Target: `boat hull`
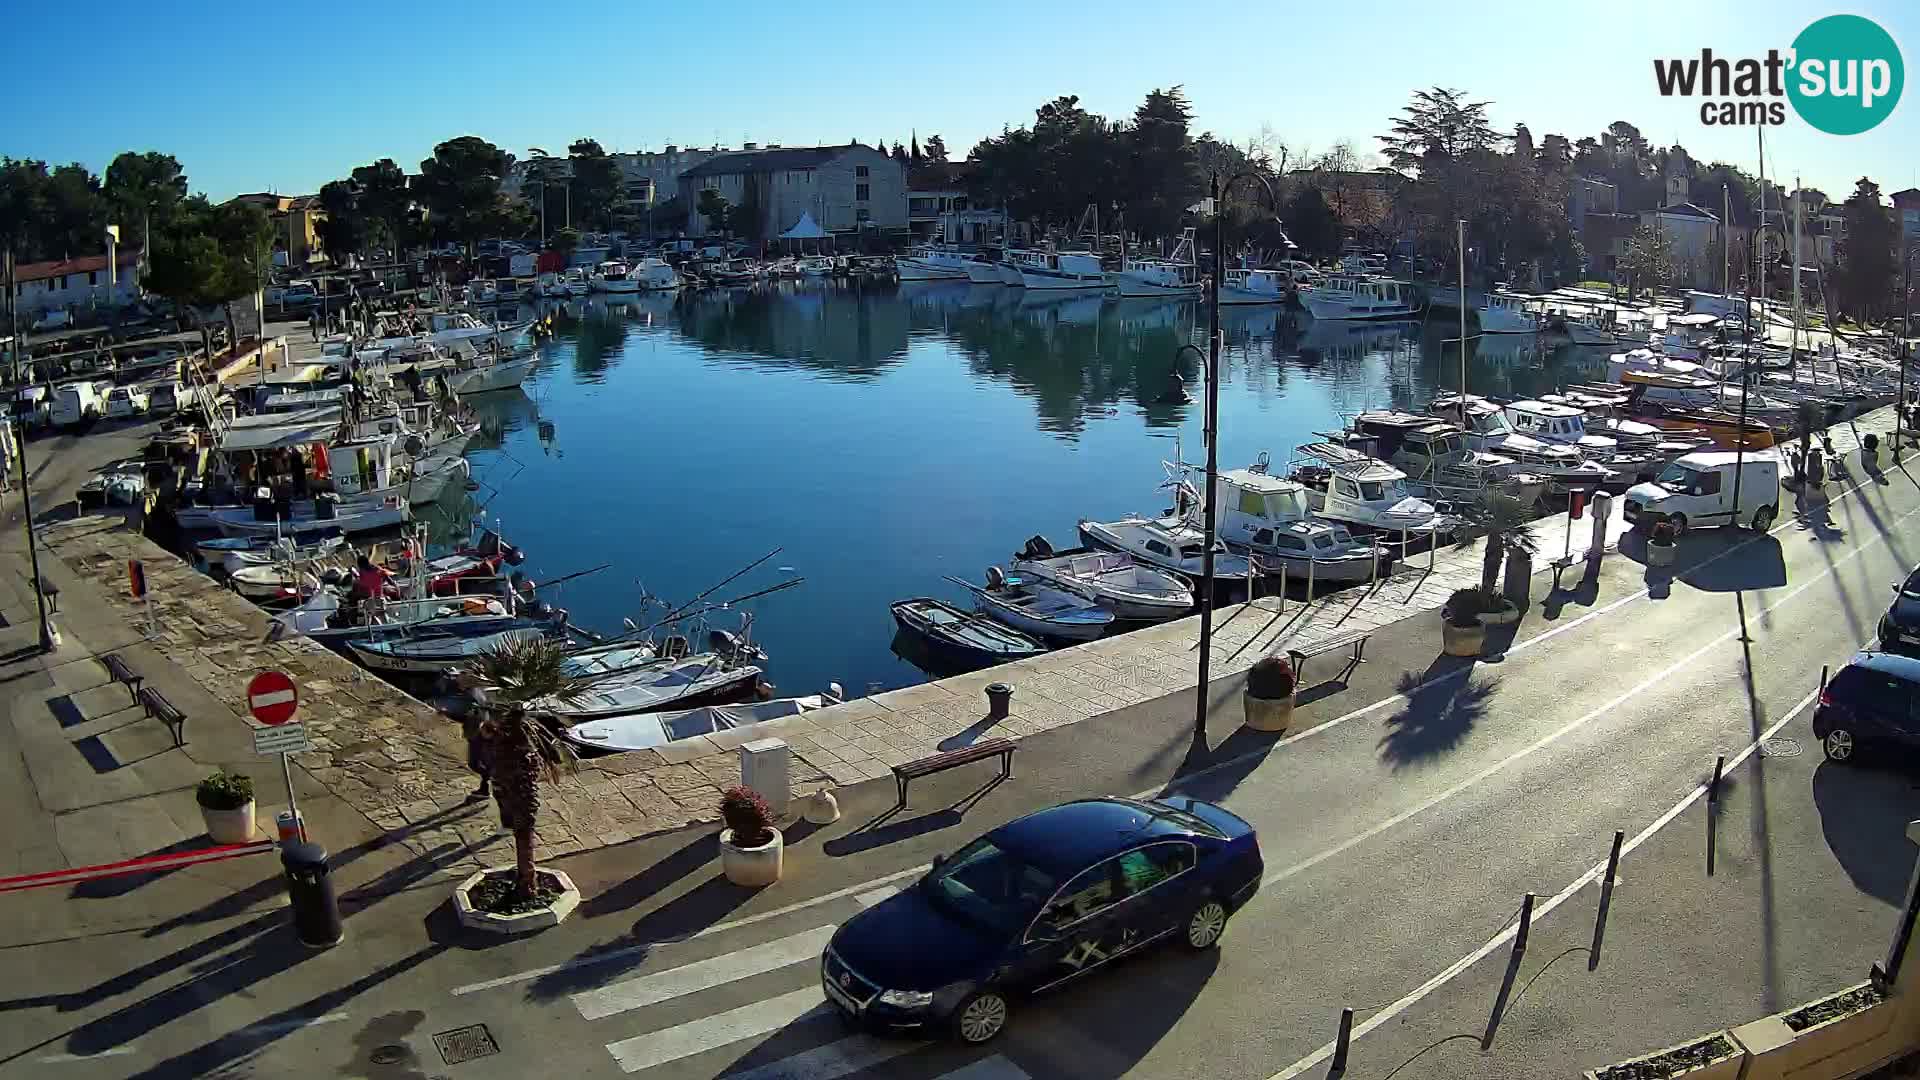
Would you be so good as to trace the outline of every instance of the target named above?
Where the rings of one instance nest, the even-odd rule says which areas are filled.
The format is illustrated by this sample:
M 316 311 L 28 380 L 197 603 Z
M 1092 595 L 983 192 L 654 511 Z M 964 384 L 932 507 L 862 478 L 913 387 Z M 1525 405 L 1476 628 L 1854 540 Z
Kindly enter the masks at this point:
M 1049 273 L 1028 268 L 1019 270 L 1025 288 L 1029 290 L 1064 291 L 1081 291 L 1100 290 L 1108 287 L 1104 274 L 1098 276 Z
M 1024 288 L 1024 280 L 1018 268 L 1005 263 L 995 264 L 996 275 L 1000 284 L 1016 288 Z
M 530 358 L 493 364 L 470 372 L 460 373 L 449 377 L 449 386 L 456 394 L 465 395 L 517 388 L 521 385 L 537 363 L 537 358 Z
M 1003 283 L 996 264 L 976 260 L 967 263 L 967 276 L 969 281 L 976 284 L 997 285 Z
M 255 520 L 251 509 L 214 512 L 211 517 L 213 523 L 227 537 L 243 537 L 301 536 L 332 529 L 348 534 L 397 528 L 410 519 L 410 511 L 406 504 L 381 506 L 339 513 L 335 518 L 321 519 L 298 515 L 290 520 Z
M 1125 298 L 1190 297 L 1201 295 L 1202 287 L 1200 282 L 1172 285 L 1162 284 L 1120 272 L 1112 275 L 1112 284 L 1118 296 Z M 1223 291 L 1222 302 L 1227 302 Z
M 1220 290 L 1219 301 L 1222 305 L 1277 305 L 1284 302 L 1285 296 L 1277 292 L 1270 293 L 1223 285 Z
M 937 610 L 957 618 L 955 622 L 941 623 L 932 621 L 921 608 L 930 601 L 923 600 L 893 604 L 892 613 L 899 630 L 916 637 L 941 668 L 976 670 L 1038 655 L 1046 651 L 1043 645 L 1010 628 L 1000 628 L 1001 643 L 993 645 L 971 643 L 956 634 L 956 628 L 979 628 L 981 623 L 991 626 L 985 619 L 976 624 L 963 612 L 941 604 Z
M 1095 640 L 1101 636 L 1111 624 L 1111 619 L 1100 621 L 1068 621 L 1046 618 L 1004 601 L 1000 597 L 980 596 L 978 610 L 1016 630 L 1034 637 L 1055 641 L 1077 643 Z
M 971 279 L 967 268 L 949 266 L 924 262 L 910 258 L 896 258 L 896 270 L 900 281 L 960 281 Z

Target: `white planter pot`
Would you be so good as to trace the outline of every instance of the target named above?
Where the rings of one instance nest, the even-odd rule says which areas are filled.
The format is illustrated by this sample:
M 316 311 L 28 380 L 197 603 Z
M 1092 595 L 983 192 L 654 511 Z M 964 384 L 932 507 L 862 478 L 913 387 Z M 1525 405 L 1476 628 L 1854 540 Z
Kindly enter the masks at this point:
M 783 836 L 777 828 L 771 830 L 771 839 L 767 844 L 750 848 L 738 846 L 732 843 L 732 830 L 723 828 L 719 840 L 723 875 L 733 884 L 749 887 L 762 887 L 773 884 L 780 878 L 783 867 Z
M 234 844 L 250 842 L 255 839 L 255 802 L 250 800 L 242 806 L 229 810 L 216 810 L 201 806 L 200 811 L 210 839 L 217 844 Z
M 455 888 L 453 899 L 457 920 L 466 928 L 490 933 L 508 935 L 528 932 L 558 925 L 576 910 L 581 900 L 581 894 L 572 879 L 563 872 L 543 866 L 535 867 L 539 873 L 550 875 L 560 883 L 561 891 L 550 899 L 546 907 L 510 915 L 496 914 L 475 908 L 470 897 L 471 890 L 492 874 L 512 871 L 514 866 L 491 867 L 471 875 Z
M 1662 544 L 1649 541 L 1647 545 L 1647 565 L 1652 566 L 1669 566 L 1674 561 L 1676 548 L 1675 544 Z
M 1267 732 L 1284 732 L 1290 725 L 1294 704 L 1293 695 L 1281 699 L 1257 698 L 1250 693 L 1243 692 L 1244 725 L 1253 730 Z
M 1476 657 L 1480 655 L 1484 645 L 1486 631 L 1484 626 L 1478 623 L 1464 627 L 1455 625 L 1442 616 L 1443 652 L 1447 655 L 1463 657 Z

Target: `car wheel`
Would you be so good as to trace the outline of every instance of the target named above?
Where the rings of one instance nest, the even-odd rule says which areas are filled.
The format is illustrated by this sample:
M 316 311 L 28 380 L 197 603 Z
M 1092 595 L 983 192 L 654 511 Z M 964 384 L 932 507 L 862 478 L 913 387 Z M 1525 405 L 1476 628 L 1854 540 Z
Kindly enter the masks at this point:
M 1756 511 L 1752 520 L 1752 527 L 1755 532 L 1763 533 L 1768 531 L 1775 518 L 1776 508 L 1772 506 L 1763 506 Z
M 1185 940 L 1190 949 L 1205 950 L 1217 944 L 1224 930 L 1229 915 L 1224 905 L 1217 899 L 1210 897 L 1201 902 L 1194 910 L 1187 921 L 1185 928 Z
M 1687 531 L 1688 527 L 1688 523 L 1686 517 L 1681 514 L 1674 514 L 1667 519 L 1674 531 L 1676 537 L 1684 535 Z
M 960 1042 L 970 1045 L 979 1045 L 990 1041 L 1004 1030 L 1009 1014 L 1008 1002 L 1004 995 L 992 990 L 977 992 L 965 1000 L 954 1012 L 951 1023 L 954 1035 Z
M 1834 728 L 1822 740 L 1822 748 L 1827 760 L 1843 764 L 1850 764 L 1855 760 L 1856 746 L 1854 737 L 1849 730 L 1842 728 Z

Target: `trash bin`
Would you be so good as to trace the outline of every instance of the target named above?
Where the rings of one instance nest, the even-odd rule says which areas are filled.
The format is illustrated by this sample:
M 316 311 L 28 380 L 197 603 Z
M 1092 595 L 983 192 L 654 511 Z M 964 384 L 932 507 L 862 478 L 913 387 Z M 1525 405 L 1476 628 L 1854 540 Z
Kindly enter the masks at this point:
M 337 902 L 331 881 L 328 854 L 320 845 L 308 842 L 293 842 L 283 846 L 281 854 L 288 890 L 293 927 L 302 943 L 315 948 L 329 947 L 339 942 L 344 933 Z

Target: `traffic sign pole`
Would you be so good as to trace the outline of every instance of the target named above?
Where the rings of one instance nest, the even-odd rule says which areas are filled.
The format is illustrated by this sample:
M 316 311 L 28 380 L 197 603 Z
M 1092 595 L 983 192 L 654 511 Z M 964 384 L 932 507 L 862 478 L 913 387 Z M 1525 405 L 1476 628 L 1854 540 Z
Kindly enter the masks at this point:
M 282 751 L 279 755 L 281 761 L 288 799 L 290 811 L 301 842 L 308 841 L 304 828 L 304 822 L 298 808 L 291 776 L 288 752 Z
M 247 693 L 251 713 L 255 719 L 271 728 L 276 728 L 290 721 L 297 711 L 298 695 L 294 683 L 284 672 L 269 670 L 256 675 L 248 684 Z M 278 749 L 287 793 L 288 802 L 301 842 L 307 840 L 292 782 L 288 748 Z M 305 739 L 299 725 L 293 725 L 292 736 L 304 745 Z M 260 736 L 256 732 L 256 744 Z

